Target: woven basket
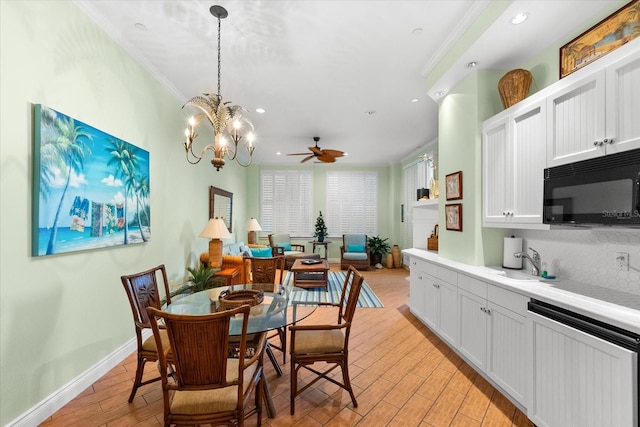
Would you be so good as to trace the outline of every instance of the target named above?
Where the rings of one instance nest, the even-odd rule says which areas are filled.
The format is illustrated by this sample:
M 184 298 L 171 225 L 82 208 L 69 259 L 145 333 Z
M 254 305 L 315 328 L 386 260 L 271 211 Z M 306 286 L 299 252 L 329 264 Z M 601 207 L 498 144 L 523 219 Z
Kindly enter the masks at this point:
M 498 87 L 502 102 L 505 108 L 509 108 L 511 106 L 524 99 L 528 96 L 532 80 L 532 75 L 528 70 L 520 69 L 515 69 L 510 71 L 499 80 Z
M 253 306 L 260 304 L 264 299 L 264 291 L 260 290 L 245 289 L 247 290 L 226 291 L 220 294 L 219 299 L 219 310 L 221 311 L 239 307 L 246 304 Z

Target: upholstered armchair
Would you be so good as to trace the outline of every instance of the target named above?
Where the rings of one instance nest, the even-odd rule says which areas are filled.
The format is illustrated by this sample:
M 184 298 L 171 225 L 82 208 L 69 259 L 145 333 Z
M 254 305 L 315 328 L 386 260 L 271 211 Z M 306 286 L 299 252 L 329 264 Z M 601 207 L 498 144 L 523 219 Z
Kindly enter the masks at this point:
M 274 255 L 284 255 L 285 261 L 285 269 L 290 269 L 296 259 L 305 259 L 314 258 L 319 259 L 319 254 L 305 252 L 305 246 L 300 244 L 292 244 L 291 242 L 290 235 L 286 233 L 276 233 L 268 235 L 270 245 L 274 250 Z
M 368 270 L 370 265 L 370 249 L 368 246 L 367 236 L 363 234 L 345 234 L 343 237 L 343 244 L 340 248 L 341 254 L 341 269 L 344 270 L 351 266 L 359 270 L 363 269 Z
M 222 263 L 220 271 L 216 275 L 223 273 L 223 275 L 235 270 L 239 270 L 239 274 L 232 278 L 230 284 L 242 284 L 247 283 L 251 266 L 250 261 L 241 255 L 237 255 L 223 254 L 222 259 Z M 203 252 L 200 256 L 200 261 L 207 266 L 209 262 L 209 252 Z

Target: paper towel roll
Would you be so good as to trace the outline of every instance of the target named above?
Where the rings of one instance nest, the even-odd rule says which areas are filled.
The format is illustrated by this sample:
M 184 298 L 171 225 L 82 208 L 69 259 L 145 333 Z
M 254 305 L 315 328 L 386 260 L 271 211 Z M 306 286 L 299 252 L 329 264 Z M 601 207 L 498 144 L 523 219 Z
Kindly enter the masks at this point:
M 507 268 L 516 269 L 522 269 L 522 258 L 517 258 L 512 255 L 516 252 L 522 252 L 523 243 L 522 238 L 517 238 L 512 236 L 510 237 L 505 237 L 504 240 L 503 263 L 503 267 Z

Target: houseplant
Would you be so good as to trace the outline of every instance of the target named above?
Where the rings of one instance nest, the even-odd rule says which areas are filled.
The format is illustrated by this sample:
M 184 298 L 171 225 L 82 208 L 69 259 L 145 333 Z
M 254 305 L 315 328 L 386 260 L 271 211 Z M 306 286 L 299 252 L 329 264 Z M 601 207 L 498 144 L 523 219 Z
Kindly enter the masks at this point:
M 383 255 L 389 252 L 390 248 L 390 244 L 387 242 L 388 238 L 383 239 L 379 236 L 373 236 L 368 238 L 368 245 L 370 249 L 371 259 L 371 265 L 375 265 L 381 263 Z
M 325 238 L 328 234 L 326 225 L 325 224 L 323 216 L 321 211 L 319 211 L 319 215 L 316 220 L 314 236 L 318 242 L 323 242 Z
M 214 269 L 205 264 L 200 263 L 197 267 L 188 267 L 187 270 L 190 274 L 189 281 L 171 293 L 171 297 L 181 294 L 186 294 L 193 293 L 212 288 L 224 285 L 225 279 L 221 277 L 214 277 L 215 272 L 219 269 Z

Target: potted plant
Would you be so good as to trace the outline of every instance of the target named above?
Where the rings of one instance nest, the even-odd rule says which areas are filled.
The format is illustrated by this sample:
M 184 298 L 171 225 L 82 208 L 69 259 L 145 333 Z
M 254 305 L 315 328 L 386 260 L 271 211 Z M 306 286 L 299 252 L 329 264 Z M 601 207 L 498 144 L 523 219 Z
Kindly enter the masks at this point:
M 371 259 L 371 265 L 375 265 L 382 262 L 382 256 L 389 252 L 390 248 L 390 244 L 387 242 L 388 238 L 383 239 L 379 236 L 368 237 L 368 245 L 370 249 Z
M 190 277 L 187 283 L 172 293 L 172 297 L 179 294 L 189 293 L 193 293 L 223 285 L 226 282 L 224 278 L 213 277 L 217 270 L 212 268 L 205 264 L 200 263 L 197 267 L 192 268 L 188 266 L 187 271 L 190 273 Z
M 323 242 L 325 238 L 328 234 L 326 225 L 325 224 L 323 216 L 321 211 L 319 211 L 319 215 L 316 220 L 314 236 L 318 242 Z

